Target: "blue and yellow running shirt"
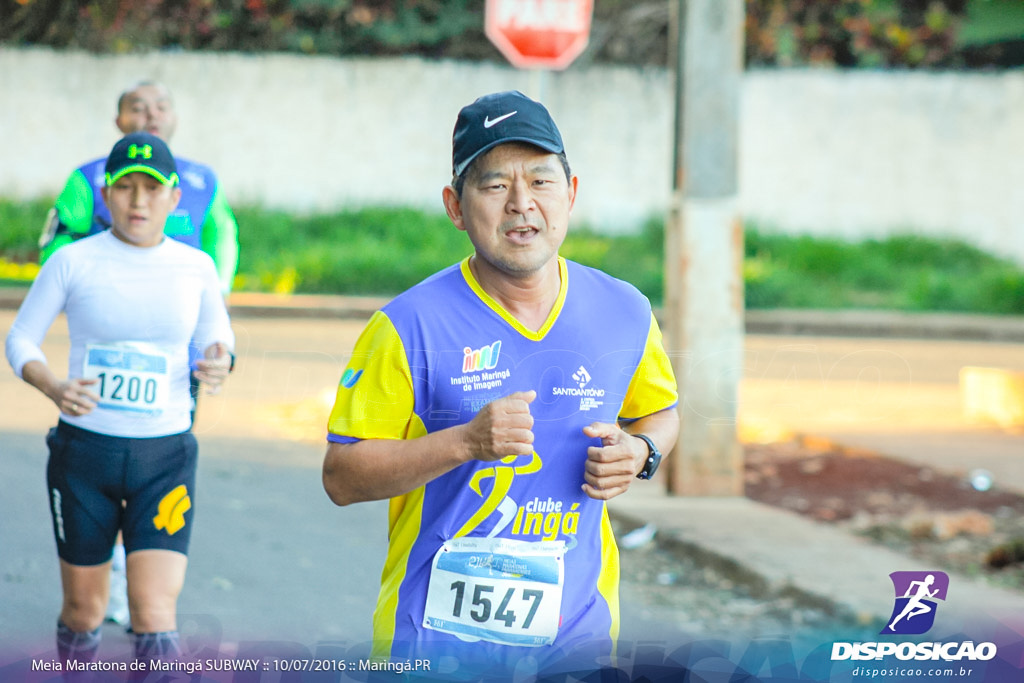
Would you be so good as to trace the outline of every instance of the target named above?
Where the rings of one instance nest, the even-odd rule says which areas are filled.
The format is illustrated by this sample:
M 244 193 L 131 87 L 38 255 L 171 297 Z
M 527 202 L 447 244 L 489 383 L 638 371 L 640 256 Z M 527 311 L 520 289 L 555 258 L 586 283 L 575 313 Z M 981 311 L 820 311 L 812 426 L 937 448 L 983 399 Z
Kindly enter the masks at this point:
M 529 331 L 486 294 L 472 276 L 467 258 L 406 291 L 374 315 L 359 339 L 341 380 L 329 423 L 329 442 L 347 443 L 367 439 L 411 439 L 470 421 L 485 404 L 518 391 L 537 390 L 529 410 L 534 418 L 535 452 L 530 456 L 510 456 L 498 462 L 469 462 L 390 502 L 388 551 L 374 621 L 375 655 L 397 657 L 423 656 L 471 641 L 473 657 L 498 663 L 520 655 L 598 647 L 607 656 L 618 633 L 618 554 L 604 503 L 582 493 L 587 448 L 601 442 L 585 436 L 582 428 L 594 422 L 626 422 L 670 408 L 677 403 L 676 383 L 648 300 L 632 286 L 593 269 L 559 258 L 561 290 L 549 318 L 538 332 Z
M 222 293 L 230 292 L 238 261 L 237 222 L 220 190 L 216 176 L 208 166 L 180 157 L 175 157 L 182 193 L 178 206 L 168 217 L 164 232 L 170 237 L 208 253 L 216 265 Z M 55 203 L 56 220 L 49 221 L 40 246 L 40 263 L 44 262 L 59 248 L 77 239 L 103 231 L 111 226 L 111 216 L 101 194 L 105 181 L 104 170 L 106 161 L 104 157 L 84 164 L 73 172 Z

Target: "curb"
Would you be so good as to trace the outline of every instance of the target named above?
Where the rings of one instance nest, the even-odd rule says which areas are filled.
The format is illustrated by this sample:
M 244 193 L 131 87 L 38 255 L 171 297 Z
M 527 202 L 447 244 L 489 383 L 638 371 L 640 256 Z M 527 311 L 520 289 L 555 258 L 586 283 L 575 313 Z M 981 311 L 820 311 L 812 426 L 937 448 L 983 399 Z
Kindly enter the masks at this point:
M 788 559 L 792 554 L 784 540 L 797 537 L 816 540 L 806 545 L 811 565 L 825 565 L 841 545 L 874 557 L 876 552 L 895 554 L 890 551 L 872 548 L 868 542 L 791 512 L 762 504 L 742 496 L 731 498 L 676 498 L 660 492 L 642 499 L 613 499 L 608 506 L 609 516 L 628 526 L 642 526 L 653 519 L 656 529 L 652 543 L 668 554 L 687 557 L 699 566 L 709 568 L 748 592 L 753 599 L 789 598 L 797 605 L 822 611 L 832 617 L 863 624 L 886 619 L 892 609 L 887 595 L 871 589 L 872 576 L 851 556 L 846 566 L 858 566 L 854 576 L 843 576 L 849 582 L 841 592 L 833 589 L 837 579 L 833 574 L 824 579 L 815 571 L 801 571 Z M 705 518 L 709 514 L 717 515 L 719 521 L 704 525 L 689 521 L 680 521 L 678 517 Z M 758 528 L 757 541 L 750 541 L 751 528 Z
M 15 310 L 19 308 L 28 290 L 27 288 L 13 287 L 0 287 L 0 310 Z
M 894 311 L 878 311 L 856 310 L 833 311 L 786 309 L 750 310 L 745 315 L 747 333 L 761 334 L 941 339 L 971 341 L 1016 342 L 1024 341 L 1024 316 L 992 316 L 973 314 L 939 313 L 910 313 Z
M 750 334 L 814 336 L 907 338 L 1024 343 L 1024 316 L 995 316 L 948 313 L 910 313 L 894 311 L 772 309 L 745 311 L 745 331 Z M 229 295 L 231 316 L 239 318 L 324 318 L 365 320 L 389 301 L 388 296 L 297 295 L 239 292 Z M 27 287 L 0 287 L 0 310 L 17 310 L 27 292 Z M 658 319 L 663 321 L 663 310 L 655 310 Z
M 274 318 L 326 318 L 349 319 L 368 319 L 389 301 L 389 297 L 352 296 L 330 295 L 282 295 L 262 293 L 240 292 L 229 295 L 229 306 L 232 317 L 245 318 L 257 318 L 261 317 Z
M 797 606 L 820 610 L 826 614 L 851 621 L 882 620 L 889 615 L 861 610 L 821 592 L 807 589 L 785 579 L 771 578 L 767 572 L 760 571 L 752 565 L 726 553 L 715 549 L 713 544 L 706 543 L 675 530 L 658 527 L 651 542 L 661 550 L 675 557 L 689 559 L 702 568 L 709 568 L 743 589 L 754 599 L 770 599 L 774 597 L 785 597 L 791 599 Z M 608 513 L 612 519 L 632 529 L 643 527 L 651 521 L 633 511 L 609 504 Z M 620 546 L 619 553 L 629 551 Z
M 666 552 L 686 555 L 698 564 L 712 568 L 756 597 L 788 597 L 799 605 L 820 610 L 832 616 L 865 625 L 890 618 L 893 600 L 887 576 L 892 569 L 923 571 L 934 569 L 929 563 L 820 522 L 742 497 L 728 498 L 700 498 L 672 497 L 660 491 L 637 495 L 631 491 L 608 502 L 609 515 L 628 526 L 641 526 L 653 522 L 656 527 L 653 543 Z M 969 619 L 979 609 L 992 614 L 1024 614 L 1024 592 L 1002 588 L 954 571 L 944 570 L 958 586 L 959 602 L 943 608 L 959 619 Z M 798 558 L 792 551 L 794 539 L 799 539 L 802 547 Z

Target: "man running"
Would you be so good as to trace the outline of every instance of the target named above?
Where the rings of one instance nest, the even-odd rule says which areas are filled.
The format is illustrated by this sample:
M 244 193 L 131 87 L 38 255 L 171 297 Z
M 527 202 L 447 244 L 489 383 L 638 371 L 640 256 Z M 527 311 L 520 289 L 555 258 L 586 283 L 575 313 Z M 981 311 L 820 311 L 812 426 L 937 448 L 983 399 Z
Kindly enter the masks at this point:
M 181 201 L 168 219 L 164 234 L 208 253 L 216 264 L 221 288 L 225 294 L 229 293 L 237 269 L 238 249 L 236 220 L 220 189 L 216 175 L 208 166 L 180 157 L 176 157 L 180 177 Z M 110 213 L 100 194 L 104 186 L 104 168 L 106 156 L 85 163 L 72 173 L 49 214 L 40 241 L 40 259 L 43 264 L 57 249 L 78 239 L 108 229 L 112 223 Z M 171 93 L 164 85 L 151 81 L 142 81 L 128 88 L 118 99 L 115 124 L 122 134 L 144 131 L 157 136 L 169 145 L 176 130 L 178 119 Z
M 454 227 L 467 233 L 475 253 L 396 297 L 370 320 L 342 377 L 330 419 L 322 482 L 336 505 L 390 498 L 389 545 L 374 622 L 375 656 L 400 660 L 454 658 L 460 669 L 452 677 L 509 679 L 517 664 L 548 673 L 560 667 L 595 667 L 613 653 L 619 627 L 619 562 L 605 501 L 626 491 L 636 478 L 649 479 L 678 434 L 676 383 L 649 302 L 631 285 L 559 257 L 579 183 L 570 170 L 559 130 L 544 107 L 516 91 L 483 96 L 460 111 L 453 134 L 453 183 L 443 190 L 443 202 Z

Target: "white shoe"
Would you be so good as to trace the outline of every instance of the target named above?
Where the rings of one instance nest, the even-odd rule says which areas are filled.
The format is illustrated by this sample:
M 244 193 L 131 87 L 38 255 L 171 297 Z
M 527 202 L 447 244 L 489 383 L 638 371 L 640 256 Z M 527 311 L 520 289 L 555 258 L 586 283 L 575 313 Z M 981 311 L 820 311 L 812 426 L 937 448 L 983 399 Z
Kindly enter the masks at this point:
M 130 628 L 130 614 L 128 605 L 127 586 L 127 579 L 124 567 L 111 569 L 110 586 L 110 594 L 105 616 L 105 620 Z

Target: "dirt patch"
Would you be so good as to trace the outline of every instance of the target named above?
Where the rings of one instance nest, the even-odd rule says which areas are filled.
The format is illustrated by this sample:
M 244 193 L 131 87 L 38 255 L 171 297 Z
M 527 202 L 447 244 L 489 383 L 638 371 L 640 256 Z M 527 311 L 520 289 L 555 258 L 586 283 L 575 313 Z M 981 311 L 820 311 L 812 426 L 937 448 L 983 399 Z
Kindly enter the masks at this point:
M 1024 496 L 986 484 L 984 476 L 974 480 L 863 451 L 849 450 L 824 441 L 797 438 L 783 443 L 745 445 L 745 471 L 746 497 L 838 526 L 939 568 L 981 577 L 995 585 L 1024 591 Z

